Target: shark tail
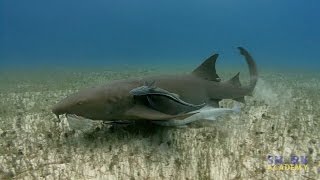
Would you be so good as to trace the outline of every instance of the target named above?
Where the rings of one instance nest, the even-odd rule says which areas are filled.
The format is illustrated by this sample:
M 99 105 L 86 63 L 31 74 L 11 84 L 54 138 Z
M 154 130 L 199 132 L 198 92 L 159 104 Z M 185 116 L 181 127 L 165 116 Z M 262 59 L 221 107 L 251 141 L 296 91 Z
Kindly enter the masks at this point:
M 249 68 L 250 80 L 250 81 L 249 85 L 245 86 L 242 86 L 239 79 L 239 74 L 241 73 L 237 73 L 234 77 L 227 81 L 228 83 L 240 88 L 240 87 L 246 90 L 244 96 L 233 99 L 234 100 L 238 102 L 245 103 L 245 101 L 244 97 L 246 95 L 252 96 L 252 94 L 258 80 L 258 73 L 256 64 L 252 57 L 249 53 L 248 51 L 241 47 L 238 47 L 239 51 L 240 49 L 240 54 L 244 56 Z
M 246 88 L 249 90 L 248 95 L 252 95 L 252 93 L 255 87 L 258 80 L 258 72 L 256 64 L 254 60 L 247 50 L 241 47 L 238 47 L 239 51 L 240 49 L 240 54 L 244 56 L 248 65 L 249 69 L 250 77 L 250 83 Z

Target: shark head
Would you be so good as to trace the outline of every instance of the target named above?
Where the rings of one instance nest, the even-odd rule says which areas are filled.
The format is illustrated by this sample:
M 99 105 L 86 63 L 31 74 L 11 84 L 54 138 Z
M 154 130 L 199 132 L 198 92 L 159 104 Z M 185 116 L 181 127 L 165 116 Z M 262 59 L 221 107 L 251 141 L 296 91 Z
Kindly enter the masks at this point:
M 95 119 L 103 114 L 106 114 L 107 107 L 103 104 L 104 100 L 103 99 L 103 94 L 93 89 L 88 89 L 90 90 L 81 91 L 71 95 L 67 97 L 58 103 L 52 108 L 52 112 L 57 116 L 64 114 L 70 114 L 84 117 L 86 118 Z
M 128 97 L 130 94 L 126 92 L 128 99 L 123 96 L 119 97 L 119 91 L 116 91 L 111 88 L 104 88 L 98 87 L 96 88 L 92 88 L 83 90 L 76 93 L 72 94 L 59 102 L 52 108 L 52 112 L 58 117 L 63 114 L 70 115 L 75 115 L 94 120 L 109 120 L 105 118 L 110 118 L 110 119 L 114 118 L 119 114 L 121 114 L 124 109 L 123 104 L 131 104 L 123 102 L 127 100 L 132 100 L 132 97 Z M 121 108 L 118 107 L 121 106 Z

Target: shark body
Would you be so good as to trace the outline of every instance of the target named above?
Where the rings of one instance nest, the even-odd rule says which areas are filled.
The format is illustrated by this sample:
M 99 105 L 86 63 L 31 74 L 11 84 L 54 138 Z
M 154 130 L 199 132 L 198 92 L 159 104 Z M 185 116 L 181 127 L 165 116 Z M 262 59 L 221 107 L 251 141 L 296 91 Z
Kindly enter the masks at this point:
M 240 52 L 245 58 L 249 68 L 250 78 L 250 83 L 246 86 L 241 86 L 239 79 L 239 72 L 231 79 L 227 81 L 221 82 L 220 77 L 216 74 L 215 65 L 218 55 L 217 53 L 207 59 L 190 74 L 180 75 L 153 76 L 142 78 L 114 81 L 102 86 L 82 90 L 67 97 L 55 105 L 51 111 L 58 116 L 64 114 L 72 114 L 94 120 L 114 121 L 127 120 L 155 120 L 159 121 L 164 120 L 182 120 L 198 113 L 197 111 L 204 106 L 195 106 L 201 104 L 215 108 L 219 107 L 219 101 L 223 99 L 233 99 L 237 101 L 244 102 L 244 96 L 251 95 L 257 82 L 258 76 L 257 68 L 255 62 L 249 53 L 245 49 L 240 47 Z M 145 82 L 152 82 L 155 82 L 157 87 L 164 91 L 154 94 L 131 94 L 132 90 L 136 89 L 145 85 Z M 188 102 L 187 107 L 184 102 Z

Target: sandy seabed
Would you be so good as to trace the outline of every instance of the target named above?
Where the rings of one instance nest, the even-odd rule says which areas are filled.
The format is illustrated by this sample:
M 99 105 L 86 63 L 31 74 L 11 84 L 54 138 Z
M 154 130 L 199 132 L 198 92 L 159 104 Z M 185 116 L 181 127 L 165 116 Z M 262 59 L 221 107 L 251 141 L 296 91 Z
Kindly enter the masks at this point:
M 154 70 L 135 69 L 127 70 L 67 70 L 33 71 L 6 71 L 0 72 L 0 179 L 320 179 L 320 74 L 309 72 L 294 72 L 268 71 L 262 72 L 253 97 L 247 97 L 240 114 L 224 116 L 213 122 L 197 122 L 190 125 L 186 128 L 171 128 L 145 124 L 125 126 L 107 126 L 97 122 L 94 127 L 84 130 L 71 130 L 66 119 L 62 117 L 62 122 L 57 124 L 55 116 L 50 112 L 51 106 L 61 99 L 81 88 L 104 83 L 116 79 L 149 75 L 162 72 Z M 308 162 L 300 161 L 302 169 L 292 169 L 291 156 L 298 156 L 301 160 L 306 158 Z M 219 76 L 224 77 L 232 77 L 236 72 L 228 70 Z M 280 164 L 273 164 L 276 158 L 282 156 L 284 161 Z M 220 105 L 227 106 L 232 106 L 232 101 L 224 100 Z M 244 85 L 248 77 L 244 75 L 242 79 Z M 280 165 L 287 168 L 279 169 Z

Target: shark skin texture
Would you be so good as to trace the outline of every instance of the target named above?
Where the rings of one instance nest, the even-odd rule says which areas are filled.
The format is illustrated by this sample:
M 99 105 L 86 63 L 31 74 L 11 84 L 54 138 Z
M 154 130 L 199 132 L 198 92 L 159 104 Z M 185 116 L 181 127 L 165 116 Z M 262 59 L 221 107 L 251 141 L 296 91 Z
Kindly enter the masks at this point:
M 244 96 L 250 96 L 255 88 L 258 78 L 258 73 L 256 63 L 248 51 L 239 46 L 240 53 L 245 59 L 248 65 L 250 76 L 250 82 L 247 86 L 242 86 L 239 80 L 239 73 L 229 80 L 225 81 L 221 81 L 220 77 L 216 74 L 215 64 L 219 54 L 214 54 L 208 58 L 192 72 L 190 74 L 174 75 L 148 76 L 149 77 L 113 81 L 105 85 L 81 90 L 78 92 L 70 95 L 53 106 L 52 111 L 57 117 L 64 114 L 69 115 L 74 115 L 93 120 L 113 121 L 115 122 L 123 120 L 149 120 L 153 121 L 182 120 L 192 116 L 200 112 L 198 110 L 206 106 L 214 108 L 219 108 L 219 102 L 223 99 L 232 99 L 236 101 L 244 103 Z M 150 89 L 154 88 L 151 92 Z M 153 82 L 148 84 L 147 82 Z

